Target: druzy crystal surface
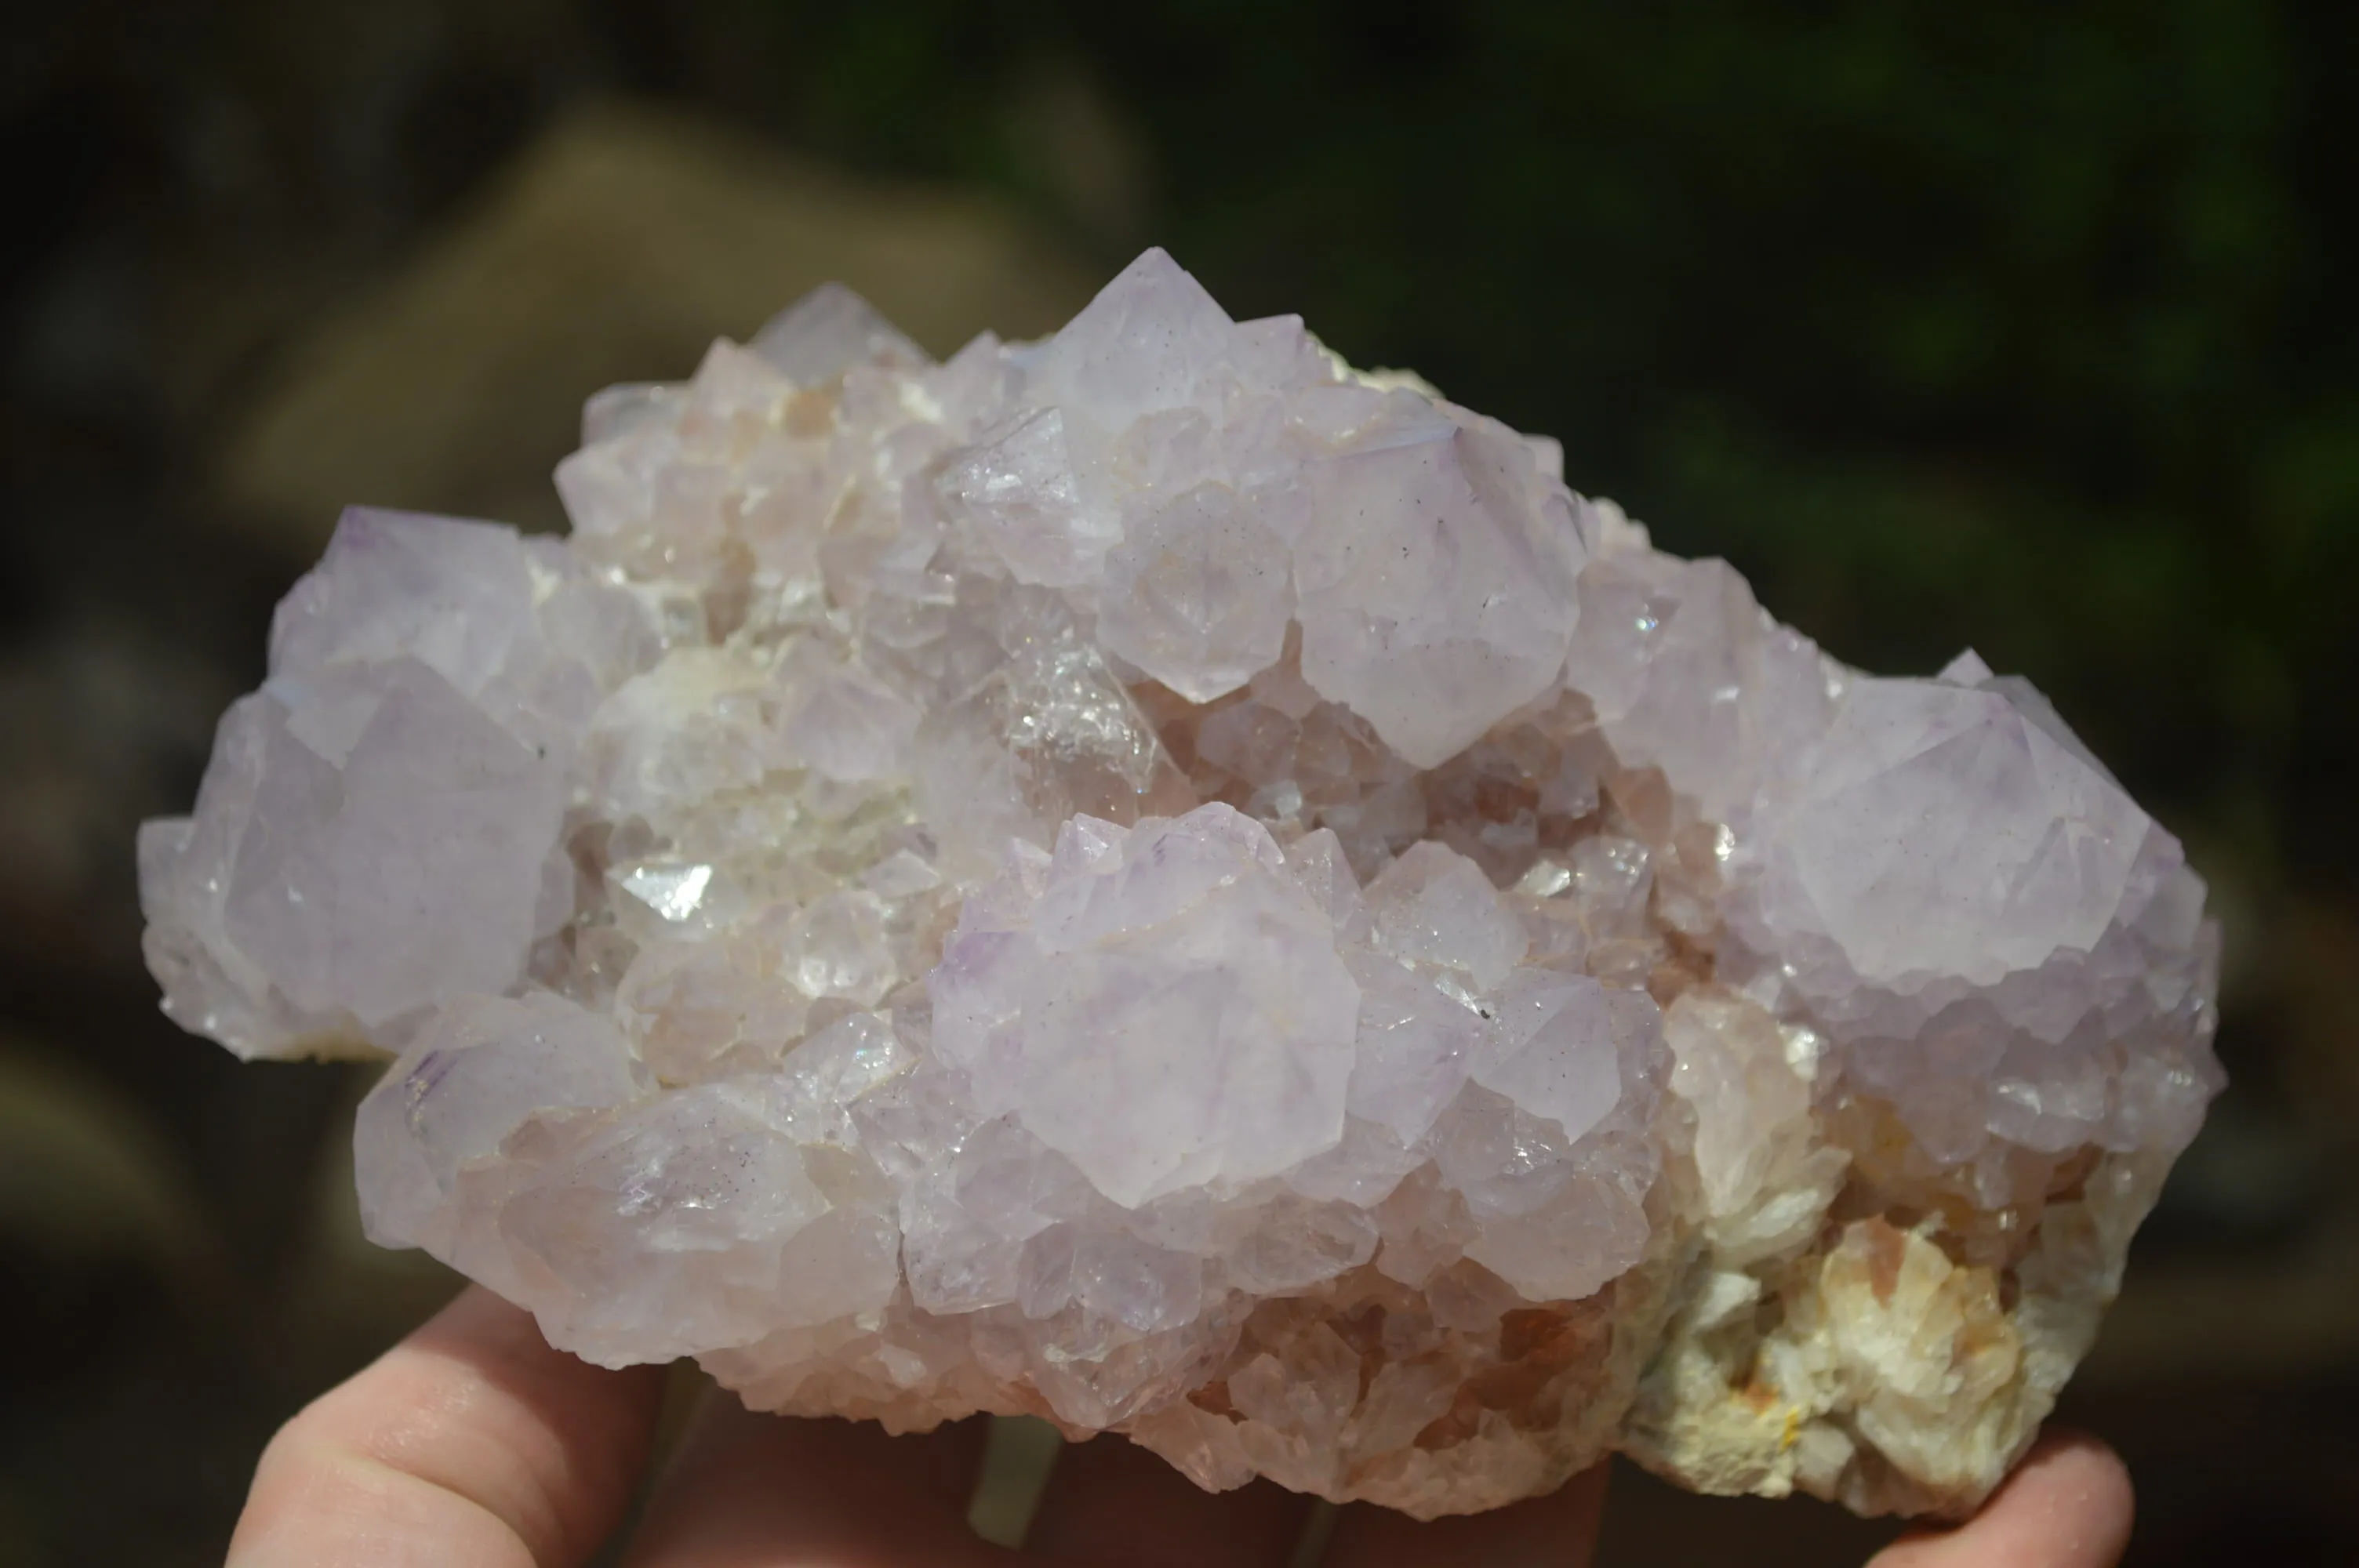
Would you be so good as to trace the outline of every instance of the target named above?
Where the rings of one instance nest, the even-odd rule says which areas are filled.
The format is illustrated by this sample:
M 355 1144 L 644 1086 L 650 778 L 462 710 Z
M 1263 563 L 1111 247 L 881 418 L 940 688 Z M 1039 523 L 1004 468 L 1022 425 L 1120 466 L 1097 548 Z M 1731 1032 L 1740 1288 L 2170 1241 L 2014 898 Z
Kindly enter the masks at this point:
M 1567 489 L 1555 446 L 1448 403 L 1413 376 L 1354 373 L 1287 317 L 1236 322 L 1162 252 L 1148 252 L 1048 341 L 977 341 L 939 365 L 845 290 L 821 289 L 742 346 L 717 343 L 690 382 L 602 392 L 557 480 L 574 527 L 562 542 L 479 523 L 354 510 L 277 615 L 266 684 L 229 710 L 192 817 L 148 824 L 139 845 L 149 957 L 172 1015 L 245 1056 L 387 1056 L 355 1130 L 361 1204 L 372 1237 L 424 1249 L 535 1313 L 552 1343 L 608 1365 L 693 1357 L 756 1408 L 924 1427 L 979 1411 L 1038 1413 L 1073 1434 L 1121 1431 L 1212 1488 L 1253 1477 L 1431 1516 L 1530 1496 L 1615 1448 L 1700 1489 L 1830 1495 L 1863 1510 L 1959 1511 L 2004 1475 L 2092 1339 L 2135 1228 L 2220 1081 L 2210 1050 L 2216 937 L 2181 853 L 2029 688 L 1965 654 L 1932 679 L 1864 676 L 1768 618 L 1726 564 L 1666 556 L 1615 508 Z

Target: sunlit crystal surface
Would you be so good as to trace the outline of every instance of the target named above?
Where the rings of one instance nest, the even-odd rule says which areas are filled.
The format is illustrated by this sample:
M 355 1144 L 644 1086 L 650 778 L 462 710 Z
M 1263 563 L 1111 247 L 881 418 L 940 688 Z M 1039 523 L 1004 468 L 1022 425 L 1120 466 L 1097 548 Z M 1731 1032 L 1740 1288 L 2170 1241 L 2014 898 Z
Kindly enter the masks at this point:
M 575 527 L 561 544 L 483 524 L 355 510 L 277 614 L 267 683 L 227 713 L 193 816 L 142 830 L 147 954 L 173 1017 L 245 1056 L 389 1056 L 355 1131 L 361 1204 L 373 1238 L 423 1248 L 536 1313 L 551 1342 L 608 1365 L 693 1357 L 756 1408 L 924 1426 L 988 1410 L 1130 1435 L 1212 1488 L 1252 1478 L 1432 1516 L 1541 1492 L 1613 1448 L 1701 1489 L 1829 1495 L 1867 1511 L 1970 1508 L 2017 1456 L 2093 1335 L 2133 1232 L 2221 1081 L 2209 1047 L 2217 937 L 2184 857 L 2028 687 L 1965 655 L 1930 680 L 1864 676 L 1767 617 L 1731 568 L 1662 555 L 1618 509 L 1566 489 L 1556 447 L 1450 404 L 1411 376 L 1354 373 L 1287 317 L 1240 323 L 1156 250 L 1045 343 L 980 340 L 937 365 L 849 291 L 823 288 L 681 383 L 600 393 L 557 480 Z

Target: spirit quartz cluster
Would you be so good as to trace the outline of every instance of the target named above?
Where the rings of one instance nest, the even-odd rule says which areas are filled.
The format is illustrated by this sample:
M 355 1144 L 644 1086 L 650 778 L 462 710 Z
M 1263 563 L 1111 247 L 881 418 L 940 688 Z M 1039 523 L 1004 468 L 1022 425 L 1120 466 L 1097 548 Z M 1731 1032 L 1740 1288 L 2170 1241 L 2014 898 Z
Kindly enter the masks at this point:
M 718 342 L 690 381 L 602 392 L 558 478 L 571 536 L 356 508 L 276 617 L 267 683 L 228 710 L 192 818 L 148 823 L 139 840 L 147 955 L 173 1017 L 245 1056 L 390 1057 L 355 1132 L 361 1205 L 374 1238 L 422 1248 L 535 1314 L 552 1344 L 610 1366 L 691 1356 L 754 1408 L 922 1427 L 986 1411 L 1128 1434 L 1209 1488 L 1250 1479 L 1435 1516 L 1540 1493 L 1613 1449 L 1701 1490 L 1831 1496 L 1862 1510 L 1962 1511 L 2002 1477 L 2092 1340 L 2134 1231 L 2221 1080 L 2210 1050 L 2217 937 L 2181 853 L 2028 686 L 1963 654 L 1933 679 L 1864 676 L 1767 617 L 1727 565 L 1664 555 L 1617 509 L 1563 485 L 1558 447 L 1448 403 L 1412 375 L 1353 372 L 1287 316 L 1237 323 L 1162 252 L 1150 250 L 1049 341 L 977 340 L 939 365 L 845 290 L 814 293 L 744 346 Z

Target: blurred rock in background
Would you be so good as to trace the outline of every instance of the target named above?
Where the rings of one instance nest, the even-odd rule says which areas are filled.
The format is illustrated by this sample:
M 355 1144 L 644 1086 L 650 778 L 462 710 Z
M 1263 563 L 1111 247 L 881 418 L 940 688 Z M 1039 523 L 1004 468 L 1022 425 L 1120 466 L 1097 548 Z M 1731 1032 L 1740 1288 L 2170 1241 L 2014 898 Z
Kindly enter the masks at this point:
M 2094 7 L 1680 5 L 958 5 L 950 0 L 92 0 L 14 17 L 0 72 L 0 159 L 15 220 L 0 239 L 0 1565 L 216 1563 L 260 1444 L 284 1416 L 431 1310 L 450 1278 L 357 1238 L 344 1138 L 364 1071 L 237 1065 L 161 1020 L 141 964 L 129 846 L 138 818 L 186 808 L 222 705 L 257 680 L 269 608 L 353 500 L 560 524 L 547 476 L 597 385 L 685 373 L 714 334 L 742 335 L 814 283 L 841 277 L 939 352 L 977 330 L 1045 331 L 1143 243 L 1166 243 L 1241 314 L 1295 309 L 1356 362 L 1414 365 L 1462 401 L 1562 438 L 1576 482 L 1625 501 L 1669 548 L 1733 557 L 1778 612 L 1861 665 L 1930 670 L 1964 643 L 2031 677 L 2191 849 L 2230 929 L 2222 1054 L 2235 1079 L 2139 1244 L 2126 1294 L 2066 1407 L 2128 1453 L 2145 1495 L 2136 1564 L 2359 1562 L 2359 234 L 2346 185 L 2359 146 L 2359 10 L 2283 0 Z M 1605 1563 L 1853 1562 L 1886 1532 L 1811 1505 L 1703 1501 L 1620 1480 Z
M 1019 338 L 1047 334 L 1089 300 L 1102 278 L 1003 203 L 964 189 L 853 179 L 686 116 L 602 103 L 560 115 L 399 273 L 303 334 L 222 448 L 220 477 L 228 515 L 261 523 L 300 560 L 316 557 L 341 506 L 352 501 L 557 528 L 563 524 L 549 470 L 578 444 L 581 388 L 685 376 L 716 335 L 743 341 L 784 304 L 828 280 L 847 281 L 929 351 L 944 358 L 985 326 Z

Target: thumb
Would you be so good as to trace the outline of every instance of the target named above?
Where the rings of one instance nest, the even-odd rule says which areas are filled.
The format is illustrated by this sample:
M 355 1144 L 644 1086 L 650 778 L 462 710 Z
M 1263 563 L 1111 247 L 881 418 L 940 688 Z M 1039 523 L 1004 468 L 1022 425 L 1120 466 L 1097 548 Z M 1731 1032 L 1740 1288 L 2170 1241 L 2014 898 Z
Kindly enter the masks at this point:
M 2100 1441 L 2079 1433 L 2053 1432 L 2045 1434 L 1972 1520 L 1943 1531 L 1913 1531 L 1875 1556 L 1868 1568 L 2115 1568 L 2128 1542 L 2133 1515 L 2133 1495 L 2128 1473 L 2118 1456 Z

